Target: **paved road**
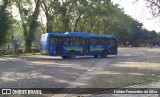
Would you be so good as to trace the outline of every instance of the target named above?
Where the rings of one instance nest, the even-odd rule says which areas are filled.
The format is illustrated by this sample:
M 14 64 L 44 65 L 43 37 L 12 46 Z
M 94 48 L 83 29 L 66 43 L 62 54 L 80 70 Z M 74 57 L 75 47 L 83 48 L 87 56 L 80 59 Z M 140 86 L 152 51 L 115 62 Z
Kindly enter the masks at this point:
M 12 57 L 0 57 L 0 88 L 6 88 L 8 87 L 13 88 L 55 88 L 74 87 L 87 88 L 85 87 L 96 88 L 114 88 L 130 86 L 147 82 L 151 82 L 160 79 L 160 54 L 159 49 L 135 48 L 120 48 L 118 56 L 110 56 L 107 58 L 80 57 L 78 57 L 75 59 L 68 60 L 64 60 L 59 57 L 54 57 L 39 55 L 30 56 Z
M 105 59 L 98 58 L 86 57 L 69 60 L 64 60 L 59 57 L 52 57 L 46 56 L 36 55 L 34 56 L 26 56 L 13 58 L 9 58 L 3 57 L 5 58 L 0 58 L 0 87 L 4 88 L 8 87 L 19 88 L 25 87 L 23 88 L 60 88 L 65 87 L 80 76 L 81 75 L 87 71 L 92 67 L 98 63 L 100 61 Z

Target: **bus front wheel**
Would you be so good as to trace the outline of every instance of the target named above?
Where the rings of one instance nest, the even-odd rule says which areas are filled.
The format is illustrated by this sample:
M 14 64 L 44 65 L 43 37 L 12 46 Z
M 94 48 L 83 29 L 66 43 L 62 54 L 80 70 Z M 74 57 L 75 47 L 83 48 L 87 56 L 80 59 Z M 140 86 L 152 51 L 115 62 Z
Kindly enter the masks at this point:
M 69 60 L 70 59 L 74 59 L 76 56 L 76 55 L 75 51 L 70 51 L 68 55 Z
M 107 56 L 107 51 L 102 51 L 101 56 L 102 58 L 106 58 Z
M 67 59 L 67 56 L 60 56 L 64 59 Z

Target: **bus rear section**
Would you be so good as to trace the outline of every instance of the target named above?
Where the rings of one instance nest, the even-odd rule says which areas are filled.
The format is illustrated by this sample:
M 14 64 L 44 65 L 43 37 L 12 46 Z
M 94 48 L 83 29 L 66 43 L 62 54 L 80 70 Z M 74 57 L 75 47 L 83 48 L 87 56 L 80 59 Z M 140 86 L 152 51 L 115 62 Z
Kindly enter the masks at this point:
M 42 34 L 41 36 L 40 43 L 40 52 L 41 54 L 45 54 L 45 55 L 49 53 L 48 51 L 49 45 L 47 41 L 48 41 L 48 36 L 49 34 L 47 32 L 46 34 Z
M 48 44 L 49 42 L 49 55 L 52 56 L 59 56 L 63 55 L 63 42 L 64 34 L 59 33 L 61 34 L 59 34 L 55 33 L 57 34 L 50 33 L 48 39 L 49 39 Z

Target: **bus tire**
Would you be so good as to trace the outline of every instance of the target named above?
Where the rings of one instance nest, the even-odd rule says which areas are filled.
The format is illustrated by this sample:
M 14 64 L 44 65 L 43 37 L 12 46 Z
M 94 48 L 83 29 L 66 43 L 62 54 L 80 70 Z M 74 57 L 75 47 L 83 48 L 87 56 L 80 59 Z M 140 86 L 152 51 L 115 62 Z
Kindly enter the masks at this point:
M 76 56 L 76 55 L 75 51 L 70 51 L 68 55 L 69 60 L 70 59 L 74 59 Z
M 67 59 L 69 57 L 65 56 L 60 56 L 64 59 Z
M 101 53 L 101 57 L 104 58 L 106 58 L 108 54 L 107 51 L 102 51 Z
M 94 55 L 95 58 L 99 57 L 97 56 L 99 55 Z

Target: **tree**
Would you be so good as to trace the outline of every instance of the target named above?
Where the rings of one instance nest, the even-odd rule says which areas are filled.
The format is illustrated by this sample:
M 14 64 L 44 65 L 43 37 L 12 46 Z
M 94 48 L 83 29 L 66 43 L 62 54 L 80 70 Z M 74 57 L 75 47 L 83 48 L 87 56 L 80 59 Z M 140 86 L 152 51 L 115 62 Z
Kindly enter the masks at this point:
M 0 5 L 0 46 L 1 46 L 7 42 L 9 42 L 7 41 L 11 38 L 9 38 L 11 29 L 10 30 L 11 26 L 11 14 L 6 10 L 8 3 L 9 5 L 9 0 L 3 0 L 2 3 L 2 5 Z
M 155 17 L 159 17 L 160 15 L 160 0 L 144 0 L 146 3 L 146 7 L 149 8 L 150 11 L 154 18 Z M 134 0 L 134 3 L 138 2 L 140 0 Z
M 55 18 L 57 17 L 57 14 L 63 14 L 64 17 L 63 20 L 66 24 L 68 26 L 67 24 L 69 23 L 66 22 L 68 18 L 67 17 L 67 11 L 66 7 L 70 2 L 72 0 L 61 0 L 63 1 L 57 0 L 49 0 L 45 1 L 47 0 L 42 0 L 42 4 L 41 6 L 45 14 L 47 22 L 46 20 L 46 29 L 47 27 L 46 32 L 53 32 L 55 27 L 53 26 L 56 26 L 54 22 L 55 22 Z M 69 29 L 67 26 L 66 29 Z
M 150 7 L 151 12 L 154 17 L 159 17 L 160 15 L 160 0 L 144 0 L 146 1 L 146 5 L 149 9 Z
M 40 10 L 41 0 L 34 0 L 34 3 L 33 0 L 15 0 L 16 5 L 19 11 L 19 12 L 21 19 L 23 29 L 24 43 L 24 52 L 29 53 L 31 52 L 32 42 L 34 39 L 34 34 L 36 30 L 37 26 L 37 22 Z M 35 6 L 34 8 L 34 4 L 35 2 Z

